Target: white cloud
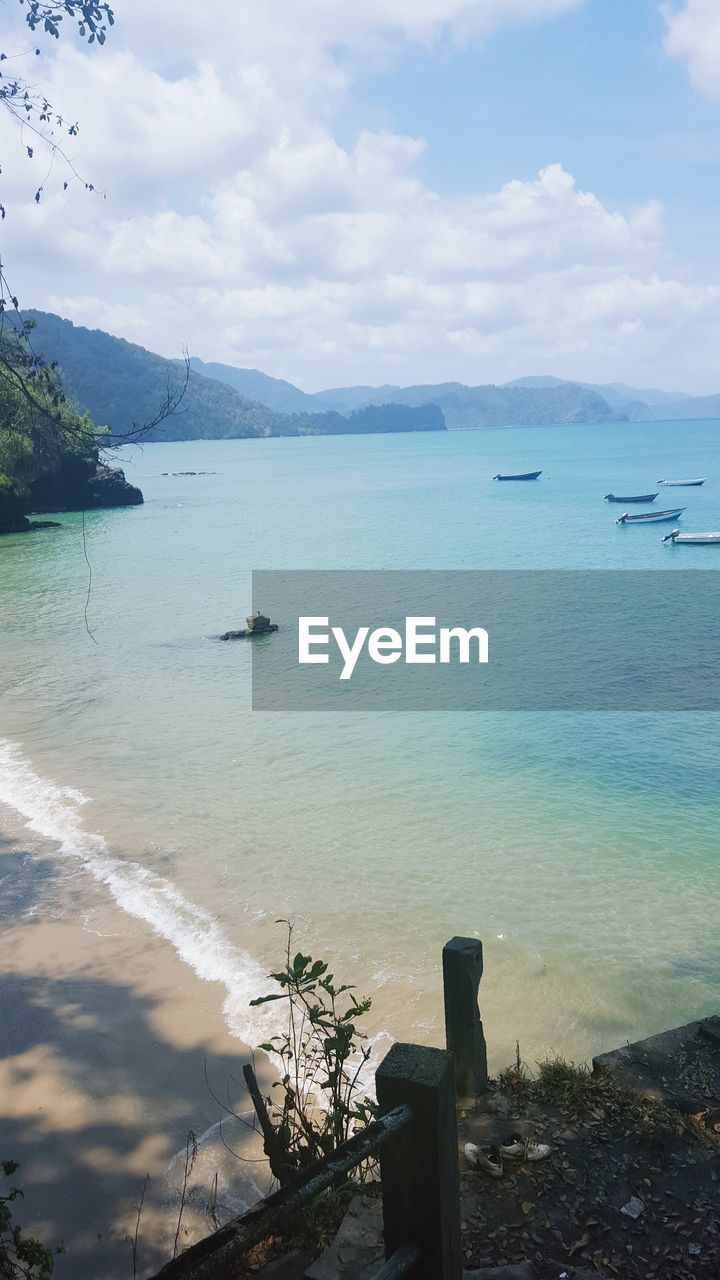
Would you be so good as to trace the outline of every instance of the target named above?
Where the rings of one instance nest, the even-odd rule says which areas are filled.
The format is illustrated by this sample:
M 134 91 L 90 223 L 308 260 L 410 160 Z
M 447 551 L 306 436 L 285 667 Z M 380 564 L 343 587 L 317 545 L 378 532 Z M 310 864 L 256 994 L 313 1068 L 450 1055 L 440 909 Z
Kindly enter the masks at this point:
M 679 57 L 686 61 L 692 82 L 699 92 L 710 99 L 720 101 L 720 7 L 716 0 L 685 0 L 680 7 L 667 4 L 661 6 L 666 25 L 665 48 L 669 55 Z
M 109 194 L 106 200 L 49 187 L 41 204 L 12 208 L 6 227 L 16 289 L 26 300 L 177 356 L 186 342 L 195 355 L 263 368 L 312 388 L 353 381 L 500 380 L 528 372 L 700 385 L 717 337 L 720 301 L 716 287 L 696 284 L 667 262 L 661 207 L 653 201 L 633 210 L 610 209 L 596 194 L 582 190 L 559 162 L 493 190 L 444 197 L 419 177 L 423 140 L 365 129 L 347 146 L 333 136 L 332 117 L 358 57 L 380 56 L 395 42 L 463 37 L 473 30 L 486 35 L 499 23 L 545 18 L 574 6 L 575 0 L 370 0 L 283 0 L 234 6 L 211 0 L 203 6 L 127 0 L 111 43 L 92 53 L 61 44 L 53 53 L 48 80 L 54 98 L 83 123 L 72 157 Z M 16 156 L 7 175 L 17 200 L 33 194 L 26 161 Z

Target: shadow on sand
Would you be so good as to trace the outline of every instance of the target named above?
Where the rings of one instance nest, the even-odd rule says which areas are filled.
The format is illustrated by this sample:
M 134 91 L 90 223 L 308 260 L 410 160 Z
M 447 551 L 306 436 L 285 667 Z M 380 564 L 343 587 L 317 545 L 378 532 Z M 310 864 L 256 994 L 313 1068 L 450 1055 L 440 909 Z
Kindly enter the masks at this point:
M 25 1190 L 17 1217 L 50 1246 L 66 1246 L 56 1263 L 56 1280 L 128 1280 L 133 1276 L 132 1233 L 146 1173 L 152 1174 L 143 1209 L 137 1277 L 151 1275 L 172 1253 L 177 1213 L 172 1204 L 172 1184 L 182 1185 L 187 1134 L 201 1135 L 217 1123 L 222 1113 L 205 1080 L 206 1071 L 219 1097 L 231 1096 L 247 1107 L 237 1081 L 242 1079 L 243 1048 L 222 1055 L 202 1042 L 202 1034 L 187 1036 L 189 1047 L 180 1047 L 163 1033 L 163 1005 L 123 981 L 94 977 L 90 962 L 64 976 L 61 955 L 51 972 L 27 973 L 17 958 L 30 930 L 52 930 L 47 915 L 26 914 L 33 903 L 52 900 L 53 864 L 35 861 L 10 840 L 0 841 L 0 936 L 3 958 L 0 974 L 0 1159 L 18 1159 L 22 1167 L 15 1179 Z M 201 1174 L 202 1154 L 191 1182 L 211 1181 L 218 1146 L 226 1161 L 218 1181 L 231 1209 L 242 1210 L 264 1187 L 265 1162 L 252 1134 L 249 1152 L 258 1163 L 244 1164 L 227 1154 L 217 1137 L 209 1144 Z M 168 1178 L 168 1165 L 178 1152 L 182 1153 Z M 178 974 L 195 981 L 178 961 Z M 197 1209 L 202 1212 L 202 1192 L 197 1190 Z

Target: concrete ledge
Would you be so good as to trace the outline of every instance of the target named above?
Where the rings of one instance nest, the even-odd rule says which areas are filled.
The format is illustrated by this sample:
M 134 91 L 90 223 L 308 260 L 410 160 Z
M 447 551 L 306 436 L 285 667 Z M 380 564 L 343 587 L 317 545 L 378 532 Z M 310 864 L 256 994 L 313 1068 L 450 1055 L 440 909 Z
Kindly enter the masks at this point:
M 716 1105 L 713 1100 L 720 1097 L 720 1016 L 711 1016 L 597 1056 L 593 1060 L 593 1070 L 606 1070 L 620 1074 L 630 1086 L 645 1096 L 666 1102 L 689 1114 L 695 1114 L 711 1105 Z

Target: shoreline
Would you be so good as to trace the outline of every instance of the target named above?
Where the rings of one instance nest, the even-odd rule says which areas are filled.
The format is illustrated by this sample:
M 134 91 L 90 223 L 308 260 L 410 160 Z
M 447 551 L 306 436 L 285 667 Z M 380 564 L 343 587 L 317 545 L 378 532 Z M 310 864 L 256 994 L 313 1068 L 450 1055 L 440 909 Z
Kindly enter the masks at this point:
M 182 1246 L 211 1229 L 203 1208 L 216 1172 L 220 1211 L 240 1212 L 266 1190 L 265 1160 L 256 1136 L 233 1121 L 217 1131 L 226 1096 L 246 1106 L 237 1082 L 250 1051 L 223 1024 L 221 990 L 197 977 L 165 940 L 144 927 L 142 940 L 121 930 L 122 909 L 109 902 L 103 919 L 117 918 L 118 931 L 103 934 L 101 945 L 82 917 L 51 918 L 53 865 L 15 841 L 0 837 L 2 879 L 10 878 L 15 898 L 2 922 L 5 963 L 0 981 L 0 1018 L 4 1031 L 0 1076 L 1 1158 L 17 1160 L 22 1166 L 13 1180 L 25 1190 L 24 1199 L 16 1203 L 18 1221 L 50 1247 L 65 1246 L 55 1263 L 56 1280 L 125 1280 L 132 1269 L 131 1242 L 146 1174 L 150 1173 L 141 1220 L 138 1278 L 152 1273 L 172 1255 L 188 1133 L 194 1133 L 201 1147 L 190 1182 L 192 1204 L 183 1217 Z M 253 1164 L 242 1164 L 227 1152 L 228 1132 L 230 1145 Z

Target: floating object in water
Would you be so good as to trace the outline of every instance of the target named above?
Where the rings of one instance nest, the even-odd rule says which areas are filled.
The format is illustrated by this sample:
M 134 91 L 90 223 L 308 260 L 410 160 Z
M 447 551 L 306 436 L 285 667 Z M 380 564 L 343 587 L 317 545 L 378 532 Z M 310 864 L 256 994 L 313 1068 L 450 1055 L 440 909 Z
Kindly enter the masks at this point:
M 537 479 L 542 473 L 542 471 L 537 471 L 533 472 L 516 474 L 498 474 L 492 478 L 496 480 L 503 481 L 525 481 Z
M 272 624 L 269 617 L 257 610 L 254 614 L 248 615 L 246 619 L 248 633 L 255 635 L 269 633 L 278 629 L 277 624 Z
M 672 480 L 658 480 L 657 483 L 665 487 L 695 487 L 702 486 L 705 482 L 705 478 L 700 478 L 698 479 L 684 480 L 680 481 Z
M 657 493 L 640 495 L 624 496 L 618 496 L 611 493 L 605 495 L 605 500 L 614 503 L 641 503 L 654 501 L 658 495 Z
M 720 546 L 720 531 L 713 531 L 693 533 L 681 533 L 679 529 L 675 529 L 670 534 L 663 537 L 661 541 L 691 545 L 716 545 Z
M 686 508 L 677 508 L 664 511 L 633 514 L 625 512 L 616 522 L 617 524 L 636 523 L 646 523 L 666 521 L 672 520 L 678 518 Z
M 253 637 L 278 632 L 278 624 L 271 623 L 270 618 L 258 611 L 246 617 L 247 629 L 232 630 L 222 634 L 219 638 L 224 641 Z

